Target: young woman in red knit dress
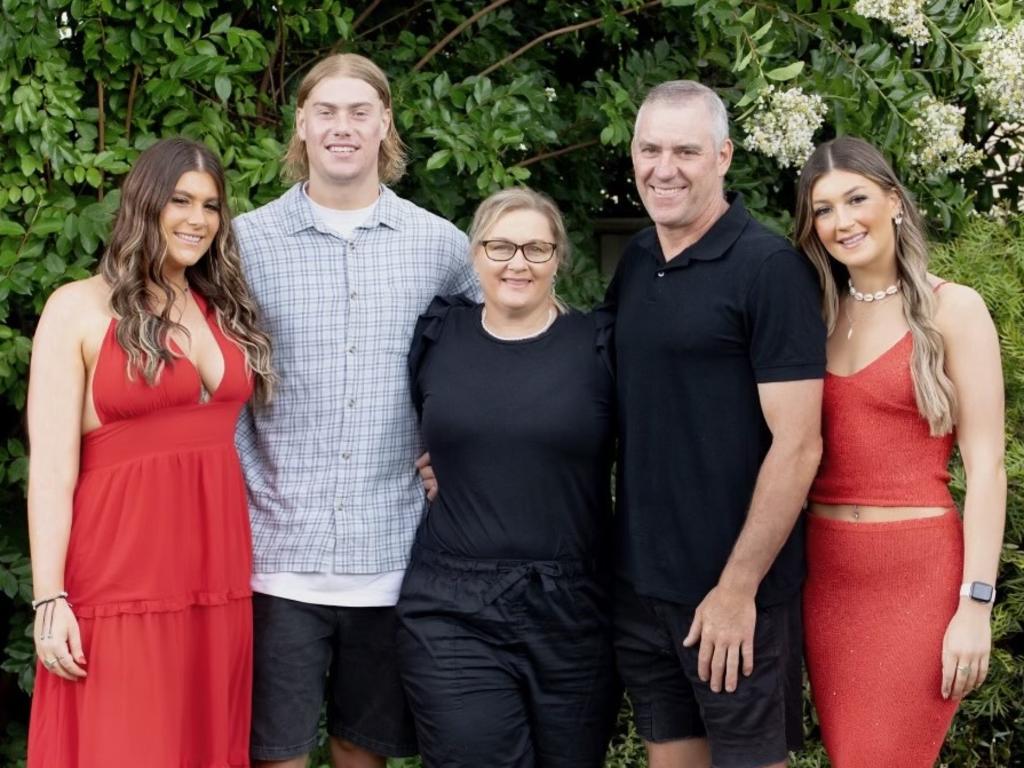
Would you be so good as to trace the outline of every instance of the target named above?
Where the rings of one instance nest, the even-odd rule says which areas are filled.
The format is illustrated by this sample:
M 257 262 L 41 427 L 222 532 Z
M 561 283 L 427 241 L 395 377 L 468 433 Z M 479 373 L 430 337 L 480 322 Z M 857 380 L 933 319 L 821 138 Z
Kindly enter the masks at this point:
M 202 143 L 168 138 L 143 152 L 122 185 L 120 206 L 98 276 L 61 286 L 47 301 L 35 337 L 27 404 L 31 451 L 28 502 L 36 617 L 33 631 L 38 658 L 29 734 L 29 768 L 113 768 L 138 764 L 158 768 L 235 768 L 247 766 L 252 674 L 251 549 L 245 489 L 234 445 L 234 428 L 240 410 L 254 391 L 265 401 L 271 388 L 269 338 L 258 328 L 230 229 L 223 173 L 217 159 Z
M 876 148 L 858 139 L 843 137 L 819 146 L 801 171 L 796 216 L 797 242 L 820 272 L 829 337 L 823 411 L 823 460 L 811 490 L 807 532 L 808 575 L 804 595 L 806 659 L 824 744 L 835 768 L 933 767 L 960 699 L 983 683 L 989 668 L 991 611 L 1005 516 L 1004 395 L 997 334 L 981 297 L 968 287 L 945 282 L 927 272 L 927 247 L 920 216 L 910 197 Z M 955 442 L 966 469 L 967 489 L 962 522 L 949 493 L 947 464 Z

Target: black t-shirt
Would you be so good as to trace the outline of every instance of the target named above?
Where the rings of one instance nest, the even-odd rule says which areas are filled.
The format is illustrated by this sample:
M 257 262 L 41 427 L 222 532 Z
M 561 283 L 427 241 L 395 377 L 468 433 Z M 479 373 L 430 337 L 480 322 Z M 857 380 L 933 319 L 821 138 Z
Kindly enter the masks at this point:
M 599 329 L 597 318 L 573 312 L 558 317 L 549 329 L 532 340 L 501 341 L 484 332 L 481 323 L 481 307 L 458 297 L 437 297 L 419 321 L 410 353 L 410 370 L 414 401 L 421 414 L 421 430 L 441 489 L 417 532 L 417 543 L 437 551 L 466 558 L 550 560 L 583 559 L 593 563 L 601 557 L 611 524 L 610 470 L 614 452 L 614 385 L 607 348 L 610 323 Z
M 605 309 L 616 313 L 615 342 L 620 448 L 616 544 L 620 571 L 640 593 L 689 605 L 698 604 L 718 580 L 745 521 L 759 469 L 772 441 L 758 397 L 758 383 L 823 378 L 825 365 L 825 335 L 815 274 L 805 258 L 750 217 L 738 195 L 730 196 L 730 208 L 698 242 L 666 262 L 653 227 L 630 240 L 608 292 Z M 803 530 L 800 522 L 759 587 L 758 604 L 772 604 L 796 594 L 803 580 Z

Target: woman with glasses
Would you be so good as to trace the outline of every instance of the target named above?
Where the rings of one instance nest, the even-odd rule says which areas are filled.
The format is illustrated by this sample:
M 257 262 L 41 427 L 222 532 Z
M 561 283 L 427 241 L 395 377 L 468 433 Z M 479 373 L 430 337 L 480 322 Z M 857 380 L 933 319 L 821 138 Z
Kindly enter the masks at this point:
M 425 766 L 519 766 L 600 767 L 619 700 L 605 605 L 605 549 L 611 511 L 609 477 L 613 451 L 613 381 L 607 349 L 608 330 L 592 317 L 569 311 L 554 295 L 555 273 L 569 258 L 569 241 L 557 206 L 544 195 L 520 187 L 496 193 L 479 205 L 470 232 L 472 256 L 485 299 L 481 306 L 458 297 L 438 297 L 418 322 L 410 356 L 412 390 L 439 490 L 419 528 L 399 603 L 399 654 Z

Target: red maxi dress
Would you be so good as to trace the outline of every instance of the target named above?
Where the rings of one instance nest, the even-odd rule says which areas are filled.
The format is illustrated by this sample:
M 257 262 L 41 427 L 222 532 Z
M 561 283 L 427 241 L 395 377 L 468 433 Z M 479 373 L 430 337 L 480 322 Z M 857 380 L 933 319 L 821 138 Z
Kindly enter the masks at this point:
M 148 386 L 140 375 L 126 377 L 126 356 L 115 337 L 116 320 L 111 321 L 94 370 L 93 401 L 102 426 L 83 436 L 65 573 L 65 587 L 80 627 L 88 677 L 73 683 L 49 673 L 38 663 L 29 734 L 28 768 L 232 768 L 248 765 L 252 662 L 251 595 L 251 545 L 245 488 L 234 444 L 235 421 L 252 390 L 242 351 L 222 333 L 201 297 L 195 296 L 224 357 L 224 377 L 204 404 L 201 377 L 185 357 L 166 367 L 155 386 Z

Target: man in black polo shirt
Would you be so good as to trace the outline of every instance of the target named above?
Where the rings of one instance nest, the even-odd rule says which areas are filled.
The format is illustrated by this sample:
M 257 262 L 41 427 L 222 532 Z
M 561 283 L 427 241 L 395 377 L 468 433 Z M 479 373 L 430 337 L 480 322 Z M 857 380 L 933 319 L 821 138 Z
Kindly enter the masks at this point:
M 784 766 L 788 752 L 801 744 L 801 631 L 802 529 L 796 522 L 820 458 L 820 415 L 825 339 L 816 280 L 809 264 L 784 240 L 750 218 L 739 195 L 724 193 L 723 180 L 733 156 L 725 107 L 713 91 L 692 81 L 673 81 L 652 89 L 638 113 L 632 147 L 637 190 L 655 226 L 638 234 L 628 245 L 606 299 L 615 312 L 620 433 L 618 538 L 620 579 L 616 602 L 617 658 L 653 768 Z

